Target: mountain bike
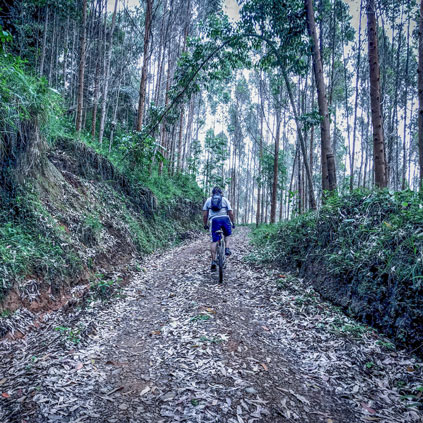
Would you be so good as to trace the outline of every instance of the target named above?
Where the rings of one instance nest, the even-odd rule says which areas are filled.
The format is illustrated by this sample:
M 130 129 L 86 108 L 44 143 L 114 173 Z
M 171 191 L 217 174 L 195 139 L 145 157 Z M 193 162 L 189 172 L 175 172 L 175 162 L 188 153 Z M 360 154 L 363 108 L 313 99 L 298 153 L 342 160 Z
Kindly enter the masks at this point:
M 216 232 L 216 233 L 219 237 L 218 244 L 217 242 L 216 259 L 219 270 L 219 283 L 223 283 L 224 270 L 225 264 L 225 243 L 223 235 L 223 230 L 221 229 L 217 231 Z

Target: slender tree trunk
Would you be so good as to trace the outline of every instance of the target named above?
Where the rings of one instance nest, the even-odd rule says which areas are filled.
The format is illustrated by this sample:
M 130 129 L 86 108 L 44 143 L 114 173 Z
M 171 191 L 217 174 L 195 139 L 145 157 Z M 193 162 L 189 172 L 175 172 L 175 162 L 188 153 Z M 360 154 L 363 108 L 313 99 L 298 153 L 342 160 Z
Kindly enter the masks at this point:
M 92 117 L 91 128 L 91 135 L 94 139 L 96 133 L 97 121 L 97 115 L 99 99 L 100 87 L 100 73 L 102 60 L 103 42 L 103 38 L 104 32 L 101 28 L 101 5 L 100 3 L 99 12 L 97 27 L 97 36 L 98 38 L 96 44 L 97 48 L 95 73 L 94 80 L 93 105 Z M 106 6 L 105 17 L 107 17 L 107 8 Z M 104 27 L 107 25 L 105 20 Z
M 346 59 L 345 54 L 345 29 L 343 28 L 341 29 L 342 35 L 342 50 L 343 62 L 344 84 L 344 96 L 345 106 L 346 122 L 347 132 L 348 152 L 349 156 L 351 177 L 350 180 L 350 188 L 352 191 L 352 186 L 354 167 L 354 160 L 351 143 L 350 128 L 349 98 L 348 93 L 348 83 L 347 78 L 348 80 L 347 68 L 348 68 Z M 346 165 L 344 168 L 344 181 L 345 179 Z M 336 151 L 334 148 L 334 153 L 336 157 Z
M 84 79 L 85 73 L 86 51 L 86 34 L 87 12 L 87 0 L 83 0 L 82 19 L 82 27 L 80 43 L 80 52 L 79 71 L 78 94 L 77 106 L 76 121 L 76 131 L 80 132 L 82 125 L 83 108 L 84 92 Z
M 183 135 L 184 119 L 184 109 L 182 106 L 182 109 L 180 113 L 179 126 L 178 141 L 177 164 L 176 168 L 177 172 L 181 171 L 182 151 L 182 139 Z
M 262 109 L 264 108 L 260 107 L 260 138 L 259 155 L 258 178 L 259 178 L 258 183 L 257 207 L 256 216 L 256 227 L 261 223 L 262 219 L 261 208 L 262 210 L 261 200 L 262 178 L 262 171 L 263 149 L 263 120 L 264 118 Z M 262 85 L 262 78 L 260 74 L 259 87 L 259 101 L 262 105 L 263 100 Z
M 401 187 L 404 191 L 406 184 L 407 157 L 406 141 L 407 133 L 407 114 L 408 110 L 407 106 L 408 102 L 408 84 L 406 80 L 405 84 L 404 97 L 404 118 L 403 141 L 403 158 L 402 179 L 402 183 Z M 405 75 L 408 75 L 409 69 L 409 64 L 410 48 L 409 44 L 410 26 L 410 9 L 408 11 L 407 34 L 406 64 L 405 71 Z M 407 4 L 408 10 L 410 5 L 410 0 L 409 0 Z
M 164 25 L 166 20 L 165 18 L 167 11 L 167 0 L 165 0 L 164 6 L 163 10 L 164 10 L 161 23 L 160 34 L 160 40 L 158 58 L 158 71 L 156 87 L 154 99 L 156 105 L 160 104 L 159 103 L 161 87 L 161 83 L 165 58 L 166 51 L 165 40 L 167 40 L 168 36 L 169 23 L 166 26 L 166 30 L 164 29 Z M 171 17 L 169 15 L 168 23 Z
M 189 104 L 186 129 L 183 145 L 182 157 L 181 162 L 181 170 L 184 170 L 186 168 L 187 156 L 191 142 L 192 138 L 192 133 L 194 113 L 195 97 L 193 96 L 190 101 Z M 222 181 L 223 179 L 223 174 L 222 176 Z
M 172 65 L 171 60 L 171 48 L 169 44 L 168 50 L 167 71 L 165 101 L 164 105 L 165 109 L 168 107 L 169 99 L 169 93 L 171 81 L 171 69 Z M 169 159 L 170 155 L 169 152 L 169 147 L 167 139 L 167 135 L 166 122 L 163 122 L 161 129 L 161 143 L 163 147 L 164 155 L 165 159 Z M 159 175 L 162 170 L 162 164 L 159 167 Z
M 352 191 L 354 184 L 354 164 L 355 154 L 356 140 L 357 118 L 358 103 L 359 91 L 360 69 L 361 65 L 361 34 L 362 18 L 362 14 L 363 0 L 361 0 L 360 3 L 359 30 L 358 28 L 359 33 L 358 40 L 357 56 L 356 75 L 355 93 L 354 114 L 353 130 L 352 149 L 351 172 L 350 187 L 350 191 Z
M 389 185 L 389 176 L 391 175 L 393 181 L 394 191 L 398 189 L 399 180 L 398 167 L 399 169 L 398 144 L 397 136 L 398 134 L 398 98 L 400 67 L 400 56 L 402 45 L 403 16 L 403 7 L 402 7 L 400 28 L 398 32 L 398 41 L 396 63 L 395 68 L 396 66 L 395 85 L 392 111 L 391 124 L 389 130 L 389 143 L 388 150 L 390 153 L 391 158 L 388 162 L 388 169 L 387 180 Z M 393 155 L 395 149 L 396 160 L 394 164 Z
M 150 34 L 151 30 L 152 18 L 152 12 L 153 0 L 146 0 L 145 28 L 144 37 L 144 42 L 143 61 L 140 84 L 139 97 L 136 128 L 137 131 L 141 131 L 143 122 L 144 110 L 145 106 L 146 88 L 147 73 L 149 58 Z
M 110 66 L 112 50 L 113 42 L 113 37 L 116 21 L 116 16 L 118 0 L 115 0 L 113 16 L 112 17 L 112 24 L 109 36 L 106 57 L 104 73 L 104 80 L 102 98 L 101 116 L 100 120 L 99 137 L 99 143 L 101 146 L 102 142 L 104 133 L 106 117 L 107 103 L 109 80 Z
M 358 177 L 357 186 L 360 187 L 361 185 L 362 177 L 363 165 L 365 153 L 366 152 L 364 146 L 363 139 L 364 141 L 364 118 L 362 113 L 361 117 L 362 117 L 360 124 L 361 147 L 360 164 L 358 175 Z
M 297 165 L 299 153 L 298 146 L 298 142 L 297 143 L 293 163 L 292 170 L 288 192 L 287 216 L 288 219 L 289 217 L 291 206 L 291 204 L 293 196 L 293 191 L 292 193 L 294 178 L 295 174 L 295 170 Z M 298 141 L 298 134 L 297 136 L 297 141 Z
M 422 191 L 423 189 L 423 0 L 421 0 L 420 5 L 419 28 L 419 37 L 418 60 L 418 97 L 419 101 L 418 116 L 418 134 L 419 156 L 419 165 L 420 169 L 419 178 L 419 186 Z
M 43 34 L 42 49 L 40 63 L 40 71 L 39 69 L 40 76 L 42 76 L 44 72 L 44 67 L 46 52 L 47 39 L 48 25 L 49 13 L 49 9 L 48 4 L 45 9 L 45 17 Z
M 330 75 L 328 99 L 328 104 L 331 108 L 333 101 L 333 96 L 335 81 L 335 67 L 336 45 L 336 38 L 337 34 L 336 27 L 336 19 L 335 4 L 332 8 L 331 38 L 332 39 L 331 46 L 331 51 L 332 55 L 331 56 Z M 322 25 L 323 20 L 322 18 L 320 26 L 322 28 Z M 321 52 L 322 50 L 322 42 L 321 44 Z M 322 29 L 321 30 L 322 35 Z
M 297 111 L 290 83 L 287 75 L 284 69 L 282 69 L 282 73 L 287 89 L 289 99 L 296 124 L 298 137 L 300 145 L 301 151 L 306 169 L 306 174 L 308 182 L 309 192 L 309 198 L 311 209 L 315 210 L 317 207 L 313 187 L 313 183 L 311 171 L 309 165 L 307 158 L 307 154 L 306 150 L 305 143 L 302 133 L 302 128 L 300 120 Z
M 276 124 L 275 145 L 274 156 L 273 177 L 273 181 L 271 202 L 270 223 L 275 223 L 276 219 L 277 196 L 278 182 L 278 177 L 279 155 L 280 133 L 281 121 L 280 110 L 276 110 Z
M 57 17 L 56 15 L 56 11 L 54 11 L 53 16 L 53 34 L 51 38 L 50 55 L 50 61 L 48 73 L 48 83 L 51 87 L 52 86 L 53 74 L 54 54 L 55 46 L 58 40 L 56 38 L 56 21 Z
M 309 35 L 312 41 L 313 66 L 316 84 L 319 108 L 319 113 L 321 117 L 321 151 L 322 173 L 322 189 L 330 191 L 336 190 L 336 175 L 334 157 L 331 146 L 330 139 L 329 115 L 325 84 L 323 74 L 323 69 L 320 48 L 319 50 L 314 15 L 313 4 L 313 0 L 305 0 L 305 4 L 307 17 L 307 27 Z
M 302 195 L 302 191 L 301 166 L 301 156 L 298 157 L 297 177 L 297 187 L 298 193 L 297 197 L 298 209 L 298 214 L 302 214 L 303 210 Z
M 64 48 L 63 69 L 63 94 L 67 93 L 66 92 L 67 86 L 67 66 L 69 47 L 69 33 L 70 19 L 68 15 L 67 20 L 65 34 Z
M 76 33 L 77 33 L 75 20 L 73 23 L 72 51 L 71 49 L 71 62 L 70 66 L 71 70 L 70 85 L 70 103 L 71 109 L 75 109 L 76 111 L 76 99 L 75 95 L 76 89 L 76 82 L 75 84 L 76 76 L 75 65 L 76 61 L 75 61 L 76 39 Z M 75 117 L 76 119 L 76 115 L 75 113 Z
M 100 76 L 101 60 L 100 53 L 99 51 L 96 60 L 96 67 L 94 79 L 94 83 L 93 104 L 92 120 L 91 125 L 91 135 L 94 139 L 95 136 L 97 123 L 97 116 L 99 97 L 99 92 L 100 84 L 99 82 Z
M 365 159 L 364 172 L 363 181 L 363 185 L 364 189 L 366 187 L 367 171 L 369 159 L 369 150 L 370 150 L 369 146 L 369 142 L 370 122 L 371 118 L 370 103 L 371 102 L 367 101 L 367 117 L 366 122 L 365 149 L 366 155 Z M 369 91 L 368 86 L 367 87 L 367 91 Z M 368 83 L 369 85 L 369 80 Z
M 383 130 L 383 121 L 380 100 L 380 76 L 378 52 L 377 31 L 377 26 L 374 0 L 367 0 L 368 39 L 368 47 L 370 78 L 370 93 L 372 117 L 373 133 L 374 169 L 375 183 L 378 188 L 383 188 L 387 187 L 386 163 L 385 158 L 385 146 Z
M 116 98 L 113 114 L 110 136 L 109 145 L 109 152 L 111 152 L 113 141 L 114 133 L 117 123 L 117 113 L 119 105 L 119 103 L 120 89 L 123 76 L 123 67 L 121 70 L 120 77 L 118 78 L 118 82 Z

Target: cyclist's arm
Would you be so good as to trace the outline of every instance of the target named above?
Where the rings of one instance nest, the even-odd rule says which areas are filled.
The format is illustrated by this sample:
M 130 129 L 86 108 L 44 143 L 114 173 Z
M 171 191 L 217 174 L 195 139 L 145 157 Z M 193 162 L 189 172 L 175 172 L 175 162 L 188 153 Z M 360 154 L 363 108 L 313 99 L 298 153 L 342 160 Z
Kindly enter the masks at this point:
M 205 226 L 208 225 L 208 210 L 203 210 L 203 223 Z
M 235 220 L 233 211 L 231 209 L 230 211 L 229 209 L 228 214 L 232 223 L 235 224 Z

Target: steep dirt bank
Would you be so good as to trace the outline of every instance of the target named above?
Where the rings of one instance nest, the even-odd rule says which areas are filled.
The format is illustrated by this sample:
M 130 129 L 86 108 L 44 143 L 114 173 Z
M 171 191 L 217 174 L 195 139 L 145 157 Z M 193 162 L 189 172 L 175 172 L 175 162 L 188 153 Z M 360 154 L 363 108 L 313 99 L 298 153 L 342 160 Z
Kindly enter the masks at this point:
M 7 314 L 23 306 L 32 310 L 43 310 L 60 306 L 69 294 L 69 289 L 76 284 L 122 282 L 137 256 L 144 255 L 184 238 L 198 225 L 200 203 L 186 198 L 174 198 L 172 204 L 159 202 L 152 192 L 138 183 L 130 180 L 115 168 L 109 160 L 101 156 L 82 143 L 66 139 L 59 141 L 46 152 L 37 171 L 25 180 L 13 194 L 4 210 L 11 216 L 0 220 L 0 230 L 3 237 L 0 249 L 2 259 L 0 265 L 0 312 Z M 0 337 L 7 331 L 8 323 L 0 318 Z
M 394 350 L 387 340 L 368 328 L 359 325 L 322 300 L 314 291 L 289 275 L 282 275 L 266 267 L 253 267 L 242 260 L 250 250 L 246 230 L 240 228 L 234 238 L 234 253 L 228 264 L 226 282 L 222 287 L 208 270 L 209 262 L 205 236 L 162 254 L 156 254 L 140 265 L 145 269 L 134 273 L 131 283 L 110 303 L 93 302 L 87 309 L 56 313 L 42 321 L 38 330 L 27 335 L 24 341 L 2 342 L 0 348 L 3 359 L 0 364 L 0 420 L 9 423 L 26 421 L 31 423 L 70 422 L 110 423 L 143 422 L 223 422 L 227 423 L 278 422 L 313 422 L 336 423 L 377 421 L 387 423 L 419 422 L 422 417 L 419 391 L 421 387 L 422 365 L 403 352 Z
M 393 339 L 397 344 L 408 348 L 423 357 L 423 279 L 423 198 L 419 193 L 407 190 L 395 193 L 380 191 L 358 191 L 330 198 L 318 212 L 301 215 L 273 226 L 263 226 L 254 232 L 257 245 L 257 259 L 276 264 L 279 268 L 296 272 L 330 301 L 342 307 L 345 312 L 382 331 Z

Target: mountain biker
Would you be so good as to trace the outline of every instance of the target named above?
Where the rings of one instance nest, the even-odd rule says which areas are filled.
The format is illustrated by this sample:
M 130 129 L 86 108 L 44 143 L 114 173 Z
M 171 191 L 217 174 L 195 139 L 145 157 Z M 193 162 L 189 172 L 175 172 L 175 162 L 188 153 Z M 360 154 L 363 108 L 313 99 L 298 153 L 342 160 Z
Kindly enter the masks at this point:
M 203 207 L 203 219 L 204 227 L 206 230 L 210 229 L 212 239 L 211 246 L 211 272 L 216 271 L 217 267 L 216 257 L 217 243 L 219 240 L 219 235 L 215 233 L 222 228 L 225 241 L 225 255 L 229 256 L 232 254 L 229 246 L 230 245 L 229 238 L 232 232 L 231 227 L 235 228 L 233 211 L 229 202 L 223 195 L 222 189 L 217 186 L 213 188 L 211 197 L 207 199 Z

